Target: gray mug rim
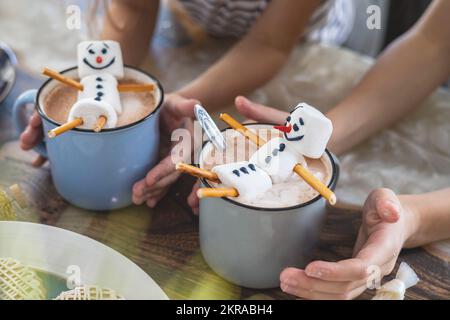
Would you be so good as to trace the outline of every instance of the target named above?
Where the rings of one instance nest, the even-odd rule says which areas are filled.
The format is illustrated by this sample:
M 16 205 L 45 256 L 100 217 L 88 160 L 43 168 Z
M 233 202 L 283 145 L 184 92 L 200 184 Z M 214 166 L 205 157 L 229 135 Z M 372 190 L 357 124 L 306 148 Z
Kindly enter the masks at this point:
M 145 121 L 150 118 L 159 111 L 161 107 L 164 100 L 164 91 L 162 86 L 160 82 L 156 77 L 149 73 L 138 68 L 128 65 L 124 65 L 124 67 L 143 73 L 154 81 L 155 81 L 160 91 L 160 100 L 157 105 L 153 111 L 143 118 L 135 122 L 119 127 L 104 129 L 98 133 L 93 132 L 93 130 L 76 128 L 75 128 L 70 131 L 74 131 L 88 133 L 99 135 L 98 134 L 114 132 L 121 131 L 135 126 Z M 57 81 L 49 77 L 42 85 L 41 85 L 37 92 L 35 103 L 35 108 L 40 116 L 49 122 L 56 126 L 60 126 L 61 124 L 48 117 L 44 112 L 39 102 L 39 98 L 43 89 L 52 81 Z M 61 74 L 64 74 L 70 71 L 73 71 L 79 67 L 75 66 L 60 71 Z
M 288 213 L 289 211 L 305 207 L 311 205 L 323 197 L 319 194 L 314 198 L 308 201 L 294 206 L 278 208 L 266 208 L 253 206 L 241 203 L 227 197 L 218 198 L 233 204 L 244 208 L 258 211 Z M 330 160 L 332 169 L 332 173 L 330 181 L 327 187 L 334 191 L 337 183 L 338 170 L 334 155 L 327 149 L 324 150 Z M 266 125 L 272 126 L 277 125 L 272 123 L 251 123 L 249 124 L 245 124 L 245 126 Z M 212 142 L 208 140 L 203 143 L 201 151 L 199 156 L 201 156 L 206 145 Z M 201 182 L 208 187 L 212 187 L 205 178 L 200 178 Z M 227 127 L 219 131 L 223 132 L 233 128 Z M 200 166 L 200 163 L 197 164 Z M 286 212 L 279 212 L 284 211 Z

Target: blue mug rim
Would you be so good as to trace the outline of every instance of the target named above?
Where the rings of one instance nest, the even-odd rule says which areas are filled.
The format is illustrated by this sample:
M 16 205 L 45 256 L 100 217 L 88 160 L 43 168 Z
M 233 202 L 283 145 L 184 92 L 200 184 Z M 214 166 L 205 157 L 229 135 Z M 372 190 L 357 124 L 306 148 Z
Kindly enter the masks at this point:
M 124 65 L 124 67 L 140 72 L 151 78 L 154 82 L 155 81 L 160 91 L 160 100 L 157 105 L 153 111 L 143 118 L 135 122 L 122 126 L 113 128 L 103 129 L 101 132 L 97 133 L 92 130 L 87 129 L 75 128 L 70 131 L 74 131 L 94 134 L 98 135 L 99 134 L 120 131 L 133 127 L 145 121 L 150 118 L 159 111 L 161 107 L 164 100 L 164 91 L 162 86 L 160 82 L 156 77 L 149 73 L 138 68 L 128 65 Z M 60 126 L 61 124 L 48 117 L 44 112 L 39 102 L 39 98 L 42 91 L 51 81 L 57 81 L 49 77 L 42 85 L 41 85 L 37 92 L 35 103 L 35 107 L 39 115 L 47 121 L 51 123 L 56 126 Z M 61 74 L 68 73 L 66 72 L 73 71 L 79 67 L 75 66 L 60 71 Z
M 277 208 L 269 208 L 259 207 L 248 205 L 226 197 L 218 198 L 220 199 L 229 202 L 233 204 L 244 208 L 258 211 L 269 212 L 277 212 L 284 211 L 288 212 L 292 210 L 299 209 L 310 205 L 318 201 L 322 197 L 320 194 L 308 201 L 294 206 Z M 331 164 L 332 170 L 330 181 L 327 187 L 334 191 L 337 184 L 338 174 L 338 168 L 336 162 L 335 156 L 327 149 L 324 150 L 330 160 Z M 253 123 L 245 124 L 245 126 L 265 125 L 274 126 L 277 124 L 269 123 L 265 123 Z M 200 178 L 201 182 L 208 187 L 213 188 L 205 178 Z M 212 142 L 208 140 L 203 143 L 202 148 L 200 155 L 201 155 L 206 145 Z M 223 129 L 222 128 L 221 132 L 232 129 L 231 127 L 227 127 Z

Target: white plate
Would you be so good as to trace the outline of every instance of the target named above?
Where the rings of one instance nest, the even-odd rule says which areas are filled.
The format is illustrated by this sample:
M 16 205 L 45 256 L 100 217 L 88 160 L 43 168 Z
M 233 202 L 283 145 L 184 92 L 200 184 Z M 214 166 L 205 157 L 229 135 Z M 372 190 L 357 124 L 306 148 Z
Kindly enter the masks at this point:
M 112 289 L 126 298 L 140 300 L 148 299 L 155 300 L 168 300 L 167 296 L 149 275 L 131 261 L 111 248 L 96 241 L 76 233 L 62 229 L 39 224 L 23 222 L 0 222 L 0 257 L 10 257 L 34 268 L 52 273 L 64 278 L 68 276 L 67 271 L 69 266 L 78 266 L 81 273 L 81 280 L 82 284 L 99 286 Z

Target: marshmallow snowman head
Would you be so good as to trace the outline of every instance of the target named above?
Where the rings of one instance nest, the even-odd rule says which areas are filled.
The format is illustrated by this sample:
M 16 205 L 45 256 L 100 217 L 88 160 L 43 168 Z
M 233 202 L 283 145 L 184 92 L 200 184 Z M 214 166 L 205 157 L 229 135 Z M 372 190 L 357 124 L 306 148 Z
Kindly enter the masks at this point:
M 231 163 L 217 166 L 212 169 L 217 175 L 223 184 L 229 187 L 232 187 L 238 190 L 239 194 L 239 198 L 243 198 L 249 200 L 253 200 L 261 196 L 272 187 L 272 182 L 269 175 L 264 171 L 258 167 L 256 165 L 246 161 Z
M 77 52 L 78 58 L 78 71 L 80 79 L 93 74 L 109 73 L 119 79 L 123 78 L 124 72 L 122 55 L 120 45 L 118 42 L 112 41 L 84 41 L 78 44 Z
M 305 103 L 299 103 L 286 120 L 286 125 L 275 127 L 284 132 L 284 136 L 292 150 L 305 156 L 312 158 L 320 158 L 324 152 L 327 144 L 331 136 L 333 128 L 331 121 L 317 109 Z

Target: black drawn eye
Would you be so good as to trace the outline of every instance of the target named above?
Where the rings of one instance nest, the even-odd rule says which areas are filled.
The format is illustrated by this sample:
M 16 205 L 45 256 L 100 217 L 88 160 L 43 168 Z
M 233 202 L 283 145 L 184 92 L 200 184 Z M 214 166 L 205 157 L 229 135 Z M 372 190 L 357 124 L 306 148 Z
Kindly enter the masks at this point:
M 95 51 L 93 49 L 89 49 L 88 52 L 91 54 L 95 54 Z
M 299 128 L 297 124 L 295 124 L 293 125 L 293 129 L 295 132 L 299 131 Z
M 102 54 L 106 54 L 107 53 L 107 49 L 105 48 L 104 48 L 101 50 Z
M 303 118 L 299 118 L 299 122 L 302 127 L 304 124 Z
M 291 120 L 291 116 L 287 116 L 289 117 L 285 120 L 288 122 L 292 121 Z
M 240 170 L 242 172 L 245 174 L 249 174 L 248 170 L 244 167 L 241 167 Z

